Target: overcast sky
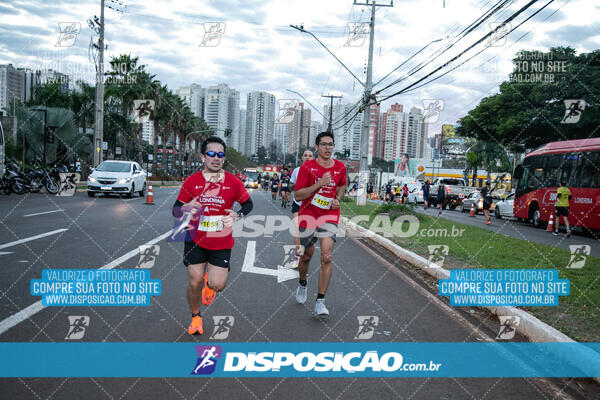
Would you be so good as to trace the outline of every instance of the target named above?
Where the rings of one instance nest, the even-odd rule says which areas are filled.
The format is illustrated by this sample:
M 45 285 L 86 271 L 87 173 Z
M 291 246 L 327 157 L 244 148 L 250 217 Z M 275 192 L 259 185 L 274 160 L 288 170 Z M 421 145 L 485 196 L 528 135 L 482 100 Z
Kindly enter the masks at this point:
M 285 89 L 298 91 L 322 111 L 322 93 L 342 93 L 344 102 L 356 102 L 362 94 L 363 87 L 310 36 L 289 28 L 290 24 L 301 24 L 314 33 L 364 82 L 369 37 L 349 42 L 349 23 L 369 22 L 370 8 L 352 4 L 352 0 L 285 0 L 156 1 L 124 0 L 125 13 L 106 10 L 107 59 L 125 52 L 137 56 L 150 72 L 173 90 L 193 82 L 205 86 L 223 82 L 241 92 L 241 106 L 245 105 L 247 92 L 256 90 L 269 91 L 279 99 L 299 98 Z M 600 3 L 588 0 L 557 0 L 505 38 L 487 47 L 482 42 L 458 62 L 486 47 L 485 51 L 457 70 L 426 86 L 381 103 L 385 110 L 394 102 L 402 103 L 406 109 L 423 106 L 423 99 L 440 99 L 445 103 L 437 123 L 432 124 L 429 134 L 436 133 L 442 123 L 454 123 L 484 97 L 494 93 L 512 70 L 511 61 L 516 51 L 524 49 L 545 51 L 554 46 L 572 46 L 580 53 L 600 48 Z M 441 65 L 490 31 L 490 25 L 486 23 L 460 41 L 450 50 L 435 59 L 434 52 L 453 41 L 456 35 L 495 4 L 496 0 L 447 0 L 444 8 L 442 0 L 399 0 L 391 7 L 378 7 L 376 17 L 373 79 L 377 81 L 424 46 L 436 39 L 445 38 L 431 45 L 383 82 L 376 86 L 376 90 L 409 72 L 412 67 L 423 61 L 433 61 L 421 71 L 384 92 L 392 94 Z M 93 32 L 86 21 L 99 13 L 99 0 L 62 1 L 3 0 L 0 6 L 0 62 L 35 68 L 51 68 L 87 80 L 93 80 L 94 67 L 88 60 L 88 46 Z M 59 23 L 79 22 L 81 29 L 72 47 L 57 47 L 61 39 Z M 516 0 L 488 22 L 500 22 L 528 2 Z M 214 23 L 225 33 L 202 46 L 208 23 Z M 547 0 L 539 1 L 511 23 L 514 27 L 545 4 Z M 320 116 L 313 111 L 313 119 L 321 120 Z

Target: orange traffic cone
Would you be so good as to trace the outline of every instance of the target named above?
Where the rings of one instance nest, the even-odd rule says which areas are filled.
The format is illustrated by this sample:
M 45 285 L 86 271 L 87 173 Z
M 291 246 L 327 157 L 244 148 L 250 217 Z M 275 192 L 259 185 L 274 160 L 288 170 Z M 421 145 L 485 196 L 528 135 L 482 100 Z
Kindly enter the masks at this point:
M 153 205 L 154 203 L 152 188 L 152 186 L 150 183 L 147 193 L 146 200 L 144 204 L 148 204 Z
M 546 231 L 551 232 L 555 231 L 554 230 L 554 213 L 550 214 L 550 218 L 548 223 L 547 226 Z
M 475 209 L 474 204 L 473 202 L 470 210 L 469 216 L 474 217 L 475 215 Z

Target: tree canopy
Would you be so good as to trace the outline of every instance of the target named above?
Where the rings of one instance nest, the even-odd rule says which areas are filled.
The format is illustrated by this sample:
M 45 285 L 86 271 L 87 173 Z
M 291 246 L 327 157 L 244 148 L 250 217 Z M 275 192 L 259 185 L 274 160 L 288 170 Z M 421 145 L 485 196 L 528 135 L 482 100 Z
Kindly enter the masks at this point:
M 502 145 L 511 151 L 521 152 L 535 148 L 552 141 L 586 138 L 600 135 L 600 50 L 579 54 L 571 47 L 555 47 L 546 52 L 519 51 L 513 60 L 513 71 L 508 80 L 502 83 L 497 94 L 482 99 L 478 105 L 458 121 L 460 125 L 455 132 L 463 137 L 469 137 Z M 563 123 L 566 109 L 564 100 L 584 100 L 585 106 L 577 123 Z

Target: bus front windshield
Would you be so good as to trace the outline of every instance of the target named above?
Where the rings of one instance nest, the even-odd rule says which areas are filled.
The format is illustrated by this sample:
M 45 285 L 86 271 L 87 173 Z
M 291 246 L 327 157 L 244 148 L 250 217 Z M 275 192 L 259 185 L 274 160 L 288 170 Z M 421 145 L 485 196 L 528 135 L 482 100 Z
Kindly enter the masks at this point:
M 255 181 L 258 179 L 258 172 L 256 171 L 244 171 L 244 175 L 249 179 Z

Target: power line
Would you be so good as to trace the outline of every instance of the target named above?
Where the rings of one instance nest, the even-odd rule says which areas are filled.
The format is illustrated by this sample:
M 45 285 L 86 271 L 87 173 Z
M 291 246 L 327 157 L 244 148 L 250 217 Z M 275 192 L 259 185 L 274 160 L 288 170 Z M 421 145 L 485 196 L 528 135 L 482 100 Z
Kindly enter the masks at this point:
M 435 69 L 431 72 L 409 85 L 399 91 L 378 100 L 378 102 L 384 101 L 390 98 L 403 93 L 410 89 L 447 66 L 449 64 L 461 57 L 464 54 L 497 32 L 500 28 L 508 23 L 514 19 L 528 9 L 535 3 L 539 0 L 532 0 L 529 2 L 516 12 L 504 21 L 496 29 L 491 31 L 482 37 L 474 43 L 454 57 L 445 63 Z M 548 4 L 549 4 L 555 0 L 550 0 Z M 482 51 L 488 48 L 486 46 Z M 379 93 L 380 91 L 376 92 Z
M 389 88 L 403 81 L 409 77 L 415 74 L 431 63 L 436 59 L 456 45 L 461 40 L 495 14 L 500 10 L 505 7 L 508 2 L 513 0 L 500 0 L 490 9 L 465 28 L 457 35 L 457 39 L 451 43 L 448 44 L 444 47 L 439 49 L 427 58 L 427 62 L 423 61 L 415 67 L 405 76 L 397 79 L 383 88 L 376 91 L 376 95 Z
M 464 61 L 453 68 L 438 76 L 432 79 L 405 92 L 411 92 L 441 78 L 464 64 L 480 54 L 488 48 L 483 48 L 478 52 Z M 531 15 L 509 31 L 507 35 L 515 30 L 540 12 L 555 0 L 549 0 L 545 5 Z M 531 31 L 529 31 L 524 34 L 518 39 L 513 42 L 513 44 L 519 41 Z M 545 20 L 549 18 L 559 10 L 555 10 L 552 14 L 548 16 Z M 479 65 L 483 65 L 488 62 L 496 56 L 494 56 L 485 62 Z
M 441 36 L 447 38 L 452 38 L 456 37 L 455 33 L 460 27 L 460 23 L 456 23 L 450 27 L 446 33 Z M 412 58 L 416 53 L 404 62 L 378 81 L 373 85 L 375 86 L 382 82 L 386 78 L 393 72 L 406 63 Z M 384 56 L 393 51 L 398 49 L 400 47 L 395 47 L 388 50 L 382 55 Z M 489 3 L 494 0 L 487 0 L 479 9 L 484 9 Z M 429 59 L 441 49 L 435 51 L 430 55 L 424 58 Z

